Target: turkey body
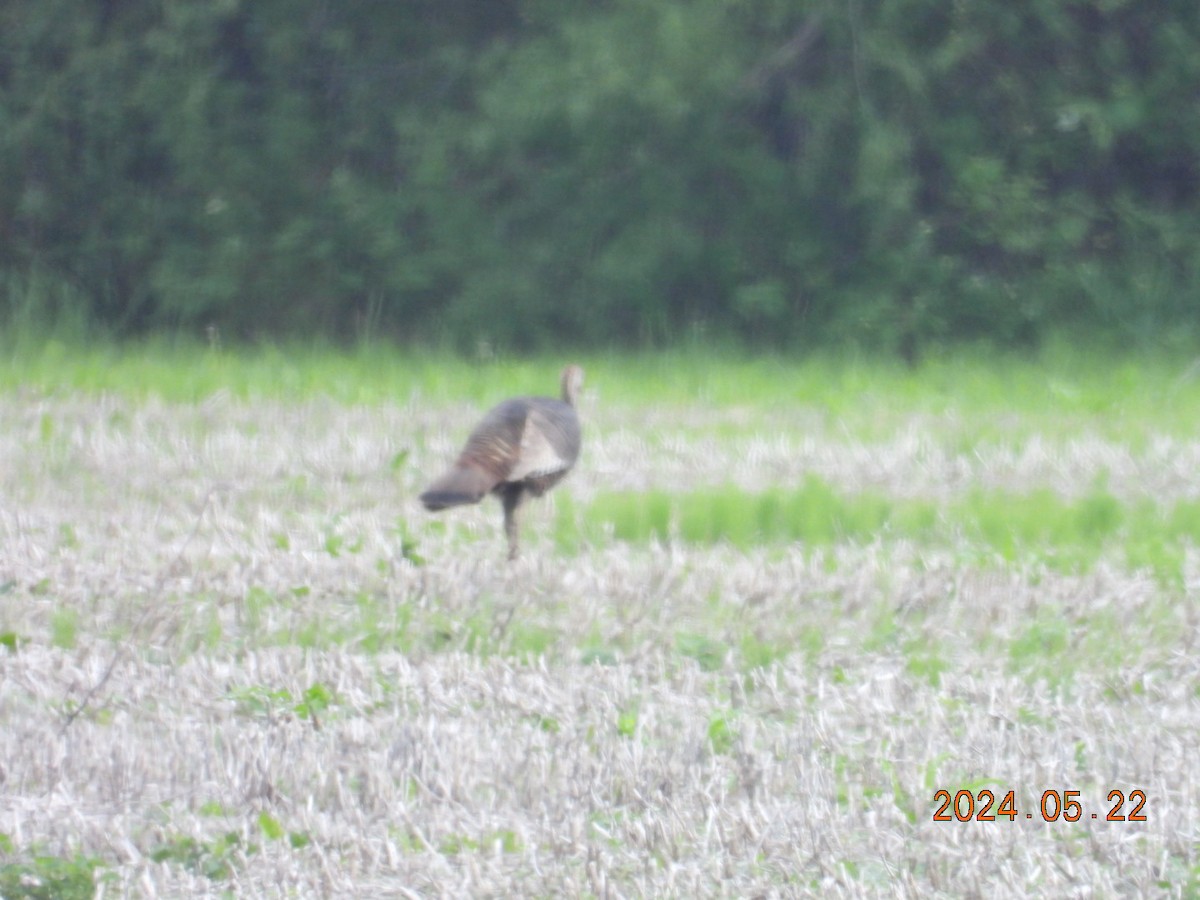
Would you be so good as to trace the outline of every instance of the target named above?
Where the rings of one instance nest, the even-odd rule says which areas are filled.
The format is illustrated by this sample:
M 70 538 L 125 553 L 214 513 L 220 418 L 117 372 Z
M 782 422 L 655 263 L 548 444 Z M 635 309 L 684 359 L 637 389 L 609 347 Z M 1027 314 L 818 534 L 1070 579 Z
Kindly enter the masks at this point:
M 518 511 L 526 496 L 541 496 L 564 478 L 575 464 L 581 447 L 581 431 L 575 404 L 583 376 L 582 368 L 572 365 L 562 372 L 562 400 L 545 397 L 523 397 L 506 400 L 489 411 L 471 433 L 456 462 L 420 495 L 421 503 L 432 512 L 455 506 L 476 503 L 489 493 L 497 495 L 501 501 L 510 560 L 519 553 Z

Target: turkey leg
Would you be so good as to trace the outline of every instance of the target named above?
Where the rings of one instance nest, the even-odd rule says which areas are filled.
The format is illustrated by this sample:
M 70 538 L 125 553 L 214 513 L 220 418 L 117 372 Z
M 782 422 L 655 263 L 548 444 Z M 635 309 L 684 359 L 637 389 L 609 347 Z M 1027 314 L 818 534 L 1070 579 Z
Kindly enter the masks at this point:
M 518 510 L 522 502 L 524 491 L 520 485 L 513 485 L 504 491 L 502 498 L 504 518 L 504 528 L 509 547 L 508 560 L 515 560 L 519 553 L 519 523 Z

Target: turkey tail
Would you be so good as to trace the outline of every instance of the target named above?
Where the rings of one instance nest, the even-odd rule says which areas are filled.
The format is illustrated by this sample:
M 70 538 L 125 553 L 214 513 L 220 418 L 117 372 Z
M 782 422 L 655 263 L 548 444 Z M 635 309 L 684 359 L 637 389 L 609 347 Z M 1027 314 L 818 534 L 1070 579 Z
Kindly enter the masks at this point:
M 496 485 L 497 478 L 475 465 L 459 463 L 455 465 L 432 483 L 426 491 L 421 494 L 419 498 L 428 511 L 437 511 L 453 506 L 477 503 Z

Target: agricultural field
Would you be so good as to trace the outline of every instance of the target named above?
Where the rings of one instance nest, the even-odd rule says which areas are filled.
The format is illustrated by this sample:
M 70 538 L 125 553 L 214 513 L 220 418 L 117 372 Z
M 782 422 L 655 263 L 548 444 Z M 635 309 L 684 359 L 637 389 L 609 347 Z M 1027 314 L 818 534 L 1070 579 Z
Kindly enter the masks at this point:
M 497 502 L 429 516 L 416 501 L 488 405 L 516 393 L 553 393 L 562 361 L 406 357 L 387 349 L 225 351 L 165 345 L 76 348 L 53 344 L 7 350 L 0 361 L 0 897 L 828 896 L 1198 896 L 1200 876 L 1200 366 L 1187 359 L 1089 357 L 1059 349 L 1035 360 L 961 353 L 911 369 L 871 359 L 748 360 L 691 353 L 585 358 L 584 449 L 578 469 L 549 497 L 526 508 L 521 559 L 508 564 Z

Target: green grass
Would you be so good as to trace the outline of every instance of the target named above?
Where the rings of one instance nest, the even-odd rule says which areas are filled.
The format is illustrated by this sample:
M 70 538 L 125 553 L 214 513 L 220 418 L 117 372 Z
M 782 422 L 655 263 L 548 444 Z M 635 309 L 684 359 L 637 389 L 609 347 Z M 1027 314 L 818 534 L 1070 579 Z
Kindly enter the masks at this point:
M 754 356 L 698 349 L 651 353 L 570 354 L 587 369 L 587 387 L 596 391 L 601 404 L 652 410 L 679 405 L 698 405 L 740 412 L 768 422 L 791 409 L 805 408 L 865 439 L 892 432 L 917 414 L 956 419 L 962 444 L 1014 441 L 1030 433 L 1070 434 L 1085 428 L 1105 435 L 1191 434 L 1200 418 L 1200 372 L 1191 358 L 1168 354 L 1121 357 L 1059 345 L 1032 357 L 964 349 L 929 357 L 913 369 L 895 361 L 846 353 L 795 358 L 775 355 Z M 155 396 L 171 402 L 197 402 L 222 391 L 238 399 L 295 400 L 321 396 L 347 403 L 405 402 L 416 396 L 426 401 L 486 404 L 516 393 L 553 393 L 563 358 L 509 358 L 466 360 L 436 352 L 369 343 L 347 350 L 316 344 L 214 349 L 200 343 L 156 339 L 138 343 L 11 342 L 0 350 L 0 390 L 33 389 L 45 392 L 113 393 L 136 398 Z M 735 417 L 707 428 L 735 433 L 747 424 Z
M 729 486 L 675 493 L 661 491 L 600 493 L 585 508 L 573 503 L 561 505 L 556 520 L 556 541 L 560 548 L 605 544 L 609 539 L 634 543 L 679 541 L 699 545 L 725 543 L 744 549 L 765 543 L 796 542 L 822 548 L 845 542 L 866 543 L 879 539 L 911 541 L 923 546 L 970 548 L 1008 563 L 1037 561 L 1059 571 L 1084 572 L 1106 553 L 1121 556 L 1130 567 L 1150 569 L 1163 583 L 1181 588 L 1185 546 L 1200 546 L 1200 502 L 1189 500 L 1157 502 L 1148 498 L 1124 502 L 1100 487 L 1079 498 L 1067 498 L 1044 487 L 1023 493 L 977 489 L 942 503 L 927 499 L 898 498 L 871 491 L 852 493 L 840 491 L 816 476 L 808 476 L 798 488 L 777 487 L 751 493 Z

